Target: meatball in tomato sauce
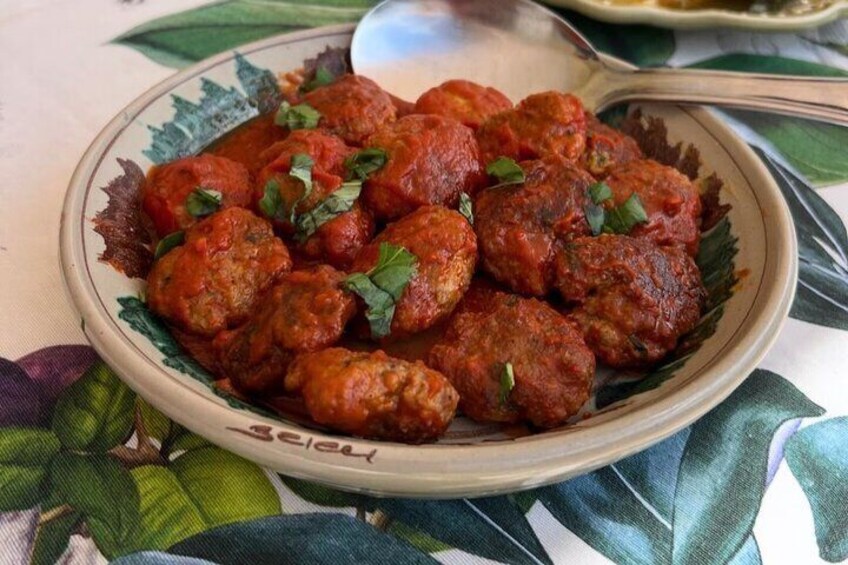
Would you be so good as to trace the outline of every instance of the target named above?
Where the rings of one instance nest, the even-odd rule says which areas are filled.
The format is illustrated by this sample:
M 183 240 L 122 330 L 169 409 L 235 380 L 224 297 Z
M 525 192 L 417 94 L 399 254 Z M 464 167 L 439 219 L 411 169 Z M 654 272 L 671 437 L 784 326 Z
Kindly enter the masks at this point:
M 586 146 L 581 161 L 582 166 L 589 172 L 597 178 L 603 178 L 616 166 L 643 158 L 641 150 L 635 140 L 622 132 L 606 125 L 591 114 L 586 113 L 587 125 Z
M 679 338 L 694 328 L 700 317 L 706 296 L 698 268 L 690 256 L 677 247 L 660 247 L 649 241 L 621 235 L 603 235 L 576 239 L 562 244 L 556 255 L 555 267 L 556 285 L 563 298 L 573 309 L 569 316 L 577 325 L 589 346 L 602 362 L 616 368 L 631 368 L 644 367 L 659 360 L 675 347 Z
M 499 113 L 487 119 L 479 128 L 477 135 L 484 162 L 488 163 L 502 155 L 517 161 L 535 159 L 549 155 L 559 155 L 571 161 L 577 161 L 583 152 L 586 139 L 586 119 L 584 109 L 579 99 L 572 95 L 549 91 L 528 96 L 514 108 Z
M 475 228 L 480 245 L 482 267 L 497 280 L 519 293 L 538 296 L 546 295 L 551 288 L 553 248 L 556 239 L 589 234 L 589 228 L 583 209 L 590 202 L 587 190 L 595 181 L 590 175 L 561 156 L 550 156 L 541 160 L 526 162 L 521 165 L 525 172 L 524 185 L 511 185 L 488 189 L 479 194 L 475 202 Z
M 403 247 L 417 258 L 416 271 L 397 302 L 391 325 L 391 337 L 395 338 L 420 332 L 443 320 L 452 312 L 469 286 L 476 265 L 477 245 L 475 233 L 466 219 L 456 211 L 437 206 L 429 206 L 420 209 L 390 225 L 369 244 L 362 249 L 355 260 L 351 270 L 364 273 L 372 269 L 378 262 L 381 244 L 385 242 Z
M 430 352 L 428 364 L 445 374 L 460 394 L 460 409 L 470 417 L 481 422 L 529 422 L 538 427 L 549 428 L 564 424 L 588 400 L 595 368 L 595 359 L 580 334 L 565 318 L 544 302 L 484 289 L 471 293 L 467 309 L 464 301 L 452 318 L 442 339 Z
M 281 392 L 287 368 L 297 353 L 315 351 L 332 345 L 339 340 L 346 324 L 354 316 L 356 309 L 354 298 L 342 288 L 344 274 L 328 266 L 320 266 L 312 269 L 289 273 L 269 292 L 259 305 L 257 312 L 244 326 L 216 337 L 214 345 L 219 352 L 220 366 L 236 387 L 248 393 Z
M 611 170 L 605 181 L 612 190 L 614 205 L 619 206 L 634 194 L 638 195 L 648 218 L 647 222 L 634 227 L 628 235 L 649 240 L 659 245 L 678 245 L 683 247 L 693 256 L 697 253 L 700 237 L 700 219 L 702 208 L 698 187 L 684 175 L 675 169 L 650 160 L 638 160 L 623 164 Z
M 512 107 L 511 101 L 499 91 L 490 87 L 485 87 L 467 80 L 450 80 L 425 92 L 416 102 L 413 113 L 422 114 L 435 114 L 453 119 L 476 131 L 484 121 L 491 116 Z
M 299 355 L 293 363 L 285 380 L 286 390 L 302 394 L 308 412 L 315 421 L 353 435 L 374 439 L 419 443 L 434 440 L 445 432 L 454 415 L 458 400 L 457 392 L 443 375 L 419 362 L 410 362 L 389 357 L 383 351 L 367 352 L 355 352 L 340 348 L 331 348 L 318 352 Z
M 303 101 L 311 106 L 321 114 L 319 126 L 344 139 L 347 143 L 358 146 L 362 144 L 366 138 L 385 124 L 395 120 L 397 111 L 391 97 L 370 79 L 357 75 L 348 74 L 341 77 L 329 85 L 316 88 L 303 97 Z
M 253 310 L 259 297 L 285 273 L 291 269 L 291 261 L 287 248 L 274 234 L 269 223 L 242 208 L 229 208 L 212 215 L 187 230 L 184 244 L 170 251 L 155 263 L 148 277 L 147 303 L 152 310 L 171 324 L 188 333 L 209 336 L 243 322 Z
M 180 159 L 152 168 L 141 190 L 141 202 L 143 210 L 151 220 L 158 235 L 162 237 L 176 231 L 186 229 L 198 221 L 186 207 L 187 198 L 197 189 L 212 190 L 221 194 L 221 208 L 236 206 L 248 208 L 252 205 L 252 187 L 248 170 L 241 164 L 219 156 L 206 154 Z
M 485 181 L 485 175 L 476 141 L 471 130 L 454 120 L 434 115 L 409 115 L 383 128 L 368 139 L 367 146 L 384 150 L 387 155 L 387 162 L 382 168 L 372 174 L 365 183 L 362 197 L 365 204 L 379 220 L 392 220 L 403 216 L 422 206 L 433 204 L 455 207 L 461 193 L 474 194 Z

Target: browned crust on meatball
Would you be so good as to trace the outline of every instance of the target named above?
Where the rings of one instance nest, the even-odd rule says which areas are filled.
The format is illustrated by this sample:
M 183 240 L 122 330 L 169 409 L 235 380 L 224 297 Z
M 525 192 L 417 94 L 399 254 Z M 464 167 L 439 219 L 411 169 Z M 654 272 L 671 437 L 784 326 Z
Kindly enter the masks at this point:
M 286 390 L 302 394 L 309 414 L 316 422 L 350 434 L 367 438 L 417 443 L 435 440 L 444 433 L 454 415 L 459 397 L 456 391 L 442 374 L 427 367 L 421 362 L 410 362 L 389 357 L 383 351 L 367 352 L 355 352 L 340 348 L 331 348 L 319 352 L 300 355 L 293 363 L 285 380 Z

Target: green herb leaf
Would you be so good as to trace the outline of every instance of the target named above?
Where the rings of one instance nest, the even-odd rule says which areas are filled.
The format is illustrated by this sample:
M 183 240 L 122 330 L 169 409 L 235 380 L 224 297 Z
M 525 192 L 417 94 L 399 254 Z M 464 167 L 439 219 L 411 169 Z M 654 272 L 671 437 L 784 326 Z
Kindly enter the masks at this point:
M 500 380 L 500 392 L 499 396 L 501 405 L 505 405 L 508 401 L 509 396 L 515 385 L 515 378 L 512 363 L 508 362 L 503 365 Z
M 281 221 L 285 220 L 285 207 L 280 192 L 280 185 L 276 180 L 270 179 L 265 184 L 263 197 L 259 201 L 258 205 L 263 214 L 269 218 Z
M 637 194 L 633 193 L 623 204 L 606 212 L 606 218 L 604 226 L 604 232 L 619 234 L 628 234 L 635 225 L 647 222 L 648 218 L 640 199 Z
M 185 241 L 185 235 L 184 231 L 178 231 L 167 235 L 158 242 L 154 252 L 154 259 L 156 261 L 176 247 L 181 246 Z
M 464 192 L 460 193 L 458 210 L 469 222 L 472 226 L 474 224 L 473 205 L 471 198 Z
M 486 170 L 487 174 L 495 177 L 498 181 L 497 186 L 502 186 L 521 183 L 525 181 L 525 173 L 521 168 L 514 160 L 507 157 L 501 156 L 487 165 Z
M 598 205 L 607 200 L 611 199 L 613 195 L 610 187 L 605 182 L 598 182 L 588 187 L 588 193 L 594 204 Z
M 584 207 L 584 213 L 591 230 L 592 236 L 599 236 L 603 231 L 606 217 L 604 208 L 596 204 L 589 204 Z
M 335 81 L 335 77 L 330 71 L 323 67 L 317 67 L 314 78 L 300 87 L 301 92 L 309 92 L 317 88 L 331 84 Z
M 201 217 L 209 215 L 215 212 L 220 208 L 222 201 L 222 194 L 218 191 L 198 186 L 195 190 L 190 193 L 185 202 L 185 206 L 188 213 L 194 217 Z
M 313 160 L 309 155 L 302 153 L 292 155 L 289 176 L 300 180 L 304 186 L 304 190 L 300 197 L 292 203 L 289 216 L 290 221 L 295 224 L 297 216 L 296 207 L 309 196 L 313 189 L 312 174 Z
M 370 326 L 372 337 L 379 339 L 389 334 L 396 304 L 406 287 L 417 272 L 417 257 L 403 247 L 381 242 L 377 265 L 366 273 L 354 273 L 346 278 L 345 285 L 348 290 L 357 294 L 365 301 L 368 307 L 366 314 Z
M 275 124 L 286 127 L 291 130 L 304 129 L 313 129 L 317 127 L 318 123 L 322 116 L 318 111 L 308 104 L 303 103 L 293 106 L 288 101 L 283 101 L 280 105 L 275 118 Z
M 348 179 L 358 178 L 363 181 L 367 179 L 370 174 L 380 169 L 384 166 L 388 158 L 385 150 L 377 148 L 367 148 L 359 151 L 350 156 L 345 159 L 344 165 L 348 172 Z
M 298 242 L 303 242 L 316 232 L 321 225 L 351 210 L 361 191 L 362 181 L 351 181 L 345 183 L 338 189 L 312 209 L 299 215 L 295 224 L 296 229 L 295 238 Z

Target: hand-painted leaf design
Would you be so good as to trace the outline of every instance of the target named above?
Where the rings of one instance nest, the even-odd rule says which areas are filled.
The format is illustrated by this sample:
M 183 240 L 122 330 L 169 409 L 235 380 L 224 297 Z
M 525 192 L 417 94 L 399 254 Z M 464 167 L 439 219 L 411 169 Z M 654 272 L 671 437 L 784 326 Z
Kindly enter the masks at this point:
M 99 361 L 88 369 L 84 375 L 60 395 L 53 414 L 52 429 L 64 446 L 76 451 L 104 452 L 123 442 L 130 434 L 133 422 L 135 395 L 114 373 L 105 363 Z
M 626 25 L 616 26 L 615 33 L 610 33 L 610 26 L 569 10 L 554 9 L 561 14 L 585 36 L 598 50 L 627 60 L 639 66 L 647 67 L 664 65 L 676 50 L 674 31 L 643 25 Z
M 83 517 L 81 513 L 74 511 L 38 525 L 29 565 L 55 565 L 67 548 L 72 534 L 79 525 Z M 53 506 L 45 504 L 45 509 Z
M 177 555 L 196 557 L 218 563 L 247 563 L 259 565 L 272 565 L 280 562 L 281 556 L 285 556 L 285 562 L 296 565 L 356 563 L 364 565 L 411 564 L 436 564 L 435 560 L 396 537 L 383 533 L 368 525 L 349 516 L 338 514 L 306 514 L 272 517 L 220 527 L 195 536 L 172 547 L 169 552 Z
M 135 533 L 135 543 L 126 549 L 166 549 L 179 541 L 216 526 L 280 513 L 281 509 L 279 498 L 261 468 L 248 461 L 217 447 L 206 447 L 192 450 L 177 458 L 167 467 L 148 465 L 133 469 L 130 473 L 137 486 L 140 499 L 140 523 Z
M 790 312 L 791 317 L 811 323 L 839 329 L 848 330 L 848 304 L 845 299 L 848 294 L 848 234 L 840 217 L 819 195 L 794 174 L 777 163 L 762 151 L 754 149 L 763 160 L 777 182 L 789 206 L 794 220 L 799 249 L 799 278 L 796 297 Z
M 48 474 L 48 464 L 58 452 L 61 446 L 55 435 L 50 431 L 37 428 L 15 427 L 0 428 L 0 511 L 24 510 L 36 505 L 46 496 L 45 480 Z
M 283 0 L 224 0 L 153 20 L 132 29 L 112 41 L 133 48 L 160 64 L 180 68 L 226 50 L 234 48 L 249 42 L 297 29 L 357 21 L 377 0 L 309 0 L 305 2 L 294 2 Z
M 727 400 L 689 428 L 638 454 L 589 474 L 532 493 L 564 525 L 598 551 L 617 563 L 627 564 L 680 563 L 713 563 L 741 565 L 759 563 L 759 554 L 751 529 L 767 483 L 769 450 L 773 435 L 783 422 L 789 419 L 819 415 L 823 411 L 784 379 L 768 371 L 757 370 Z
M 785 447 L 785 454 L 788 465 L 804 490 L 812 510 L 820 556 L 830 562 L 840 562 L 848 559 L 848 513 L 845 508 L 848 497 L 848 417 L 839 417 L 823 421 L 802 429 L 789 439 Z
M 50 473 L 51 484 L 60 499 L 82 514 L 96 544 L 104 555 L 112 557 L 119 553 L 121 549 L 130 543 L 139 524 L 139 494 L 129 473 L 115 460 L 108 456 L 99 454 L 83 456 L 71 453 L 64 453 L 53 460 Z
M 689 68 L 729 71 L 738 71 L 750 73 L 755 72 L 768 74 L 831 77 L 848 77 L 848 72 L 834 67 L 806 61 L 777 56 L 742 53 L 728 53 L 690 65 Z
M 821 415 L 824 411 L 785 379 L 771 372 L 758 369 L 725 401 L 693 425 L 679 471 L 674 502 L 673 563 L 726 563 L 740 550 L 750 534 L 765 491 L 771 440 L 778 428 L 787 420 Z
M 276 77 L 272 71 L 254 66 L 242 54 L 236 53 L 235 58 L 237 67 L 236 73 L 239 80 L 248 97 L 249 102 L 262 113 L 268 113 L 278 108 L 281 101 L 281 95 Z
M 51 407 L 63 390 L 78 379 L 98 358 L 96 352 L 89 345 L 54 345 L 34 351 L 16 360 L 17 365 L 27 373 L 30 378 L 37 384 L 45 400 Z

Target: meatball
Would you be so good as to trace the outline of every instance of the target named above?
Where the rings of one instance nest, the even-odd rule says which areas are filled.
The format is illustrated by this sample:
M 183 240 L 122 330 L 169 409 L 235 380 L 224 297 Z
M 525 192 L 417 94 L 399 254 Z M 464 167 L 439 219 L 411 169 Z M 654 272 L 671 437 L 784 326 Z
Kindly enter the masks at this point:
M 281 392 L 287 367 L 298 353 L 318 350 L 330 346 L 339 340 L 346 324 L 355 315 L 356 309 L 354 298 L 341 287 L 346 275 L 328 266 L 320 266 L 313 269 L 289 273 L 267 294 L 260 304 L 256 314 L 243 326 L 233 331 L 221 333 L 215 340 L 215 346 L 219 353 L 220 366 L 236 387 L 248 393 Z
M 659 245 L 681 245 L 693 256 L 697 253 L 700 237 L 700 218 L 702 209 L 699 191 L 696 185 L 685 176 L 675 169 L 650 160 L 640 160 L 626 163 L 612 169 L 605 181 L 612 190 L 614 205 L 621 205 L 634 193 L 638 195 L 648 216 L 648 222 L 634 227 L 628 235 L 650 240 Z
M 587 125 L 586 146 L 581 161 L 583 167 L 597 178 L 603 178 L 615 166 L 643 158 L 641 150 L 634 139 L 619 131 L 606 125 L 591 114 L 586 113 Z
M 429 206 L 422 208 L 390 225 L 368 245 L 362 248 L 351 267 L 354 272 L 367 272 L 378 263 L 380 243 L 386 242 L 402 246 L 418 258 L 417 270 L 397 302 L 391 326 L 391 336 L 395 338 L 420 332 L 446 318 L 453 310 L 469 286 L 475 268 L 477 252 L 476 236 L 468 221 L 458 212 L 438 206 Z
M 423 93 L 416 102 L 414 112 L 420 114 L 435 114 L 451 118 L 474 130 L 478 129 L 484 120 L 495 114 L 512 107 L 512 103 L 506 96 L 496 89 L 484 86 L 465 80 L 450 80 Z
M 396 119 L 396 109 L 391 97 L 370 79 L 361 76 L 348 74 L 341 77 L 331 84 L 317 88 L 304 96 L 304 101 L 322 114 L 319 125 L 342 138 L 348 143 L 359 146 L 370 135 L 383 125 Z
M 472 195 L 486 180 L 477 145 L 471 130 L 451 119 L 432 115 L 409 115 L 383 128 L 368 139 L 367 146 L 385 150 L 388 158 L 386 164 L 379 170 L 373 173 L 366 182 L 362 197 L 363 201 L 379 220 L 391 220 L 404 216 L 419 207 L 433 203 L 454 208 L 462 191 Z
M 509 185 L 486 190 L 479 194 L 475 203 L 475 229 L 479 239 L 482 267 L 496 279 L 518 293 L 542 296 L 549 292 L 552 279 L 553 246 L 556 239 L 588 234 L 590 229 L 583 210 L 590 200 L 586 189 L 595 182 L 590 175 L 561 156 L 550 156 L 540 160 L 522 163 L 526 178 L 524 185 Z
M 586 119 L 583 107 L 579 99 L 569 94 L 551 91 L 531 95 L 519 103 L 515 108 L 504 111 L 491 117 L 485 121 L 477 132 L 477 137 L 484 160 L 487 164 L 500 156 L 506 156 L 518 161 L 538 158 L 550 155 L 560 155 L 571 161 L 578 160 L 584 149 L 586 137 Z
M 248 208 L 252 202 L 252 188 L 248 171 L 243 165 L 219 156 L 205 154 L 203 155 L 183 158 L 152 168 L 141 191 L 141 202 L 143 210 L 150 218 L 158 235 L 162 237 L 176 231 L 185 229 L 196 223 L 198 219 L 191 215 L 186 208 L 186 200 L 193 191 L 198 188 L 219 191 L 221 195 L 221 208 L 236 206 Z
M 371 241 L 375 232 L 375 223 L 371 214 L 356 201 L 350 211 L 341 214 L 320 225 L 314 233 L 302 242 L 296 244 L 298 250 L 304 258 L 313 261 L 319 261 L 324 262 L 338 269 L 347 270 L 363 247 Z
M 339 347 L 297 356 L 285 380 L 286 389 L 291 392 L 300 392 L 310 415 L 315 421 L 347 433 L 367 438 L 419 443 L 434 440 L 445 432 L 454 415 L 459 398 L 456 391 L 442 374 L 427 367 L 421 362 L 410 362 L 389 357 L 383 351 L 367 352 L 353 352 Z
M 264 158 L 265 149 L 286 137 L 287 130 L 277 125 L 273 113 L 261 115 L 238 127 L 215 142 L 204 151 L 240 163 L 246 167 L 252 176 L 256 174 L 272 159 Z
M 287 248 L 273 233 L 269 223 L 242 208 L 229 208 L 212 215 L 187 230 L 184 244 L 168 253 L 155 263 L 148 277 L 147 302 L 154 312 L 181 330 L 190 333 L 208 336 L 241 323 L 249 316 L 261 294 L 273 285 L 279 277 L 291 269 L 291 261 Z
M 316 129 L 311 130 L 302 129 L 293 131 L 284 139 L 273 144 L 262 151 L 259 156 L 260 160 L 264 162 L 259 178 L 260 191 L 264 186 L 264 180 L 275 173 L 286 173 L 289 169 L 292 155 L 300 153 L 309 155 L 314 160 L 314 168 L 335 176 L 343 177 L 345 173 L 344 168 L 344 161 L 354 150 L 347 146 L 341 138 L 328 132 Z
M 528 421 L 538 427 L 549 428 L 564 424 L 588 400 L 595 368 L 595 359 L 579 333 L 565 318 L 544 302 L 482 288 L 470 297 L 469 308 L 463 302 L 451 320 L 442 340 L 430 350 L 428 364 L 445 374 L 459 392 L 461 410 L 472 419 L 485 422 L 511 422 Z M 504 379 L 507 364 L 511 364 L 514 386 Z
M 556 253 L 555 267 L 556 285 L 565 300 L 575 307 L 569 316 L 577 325 L 589 346 L 602 362 L 617 368 L 644 367 L 657 361 L 674 348 L 679 337 L 693 329 L 699 319 L 706 296 L 698 268 L 690 257 L 680 248 L 656 246 L 651 241 L 616 235 L 602 235 L 596 238 L 586 237 L 563 243 Z

